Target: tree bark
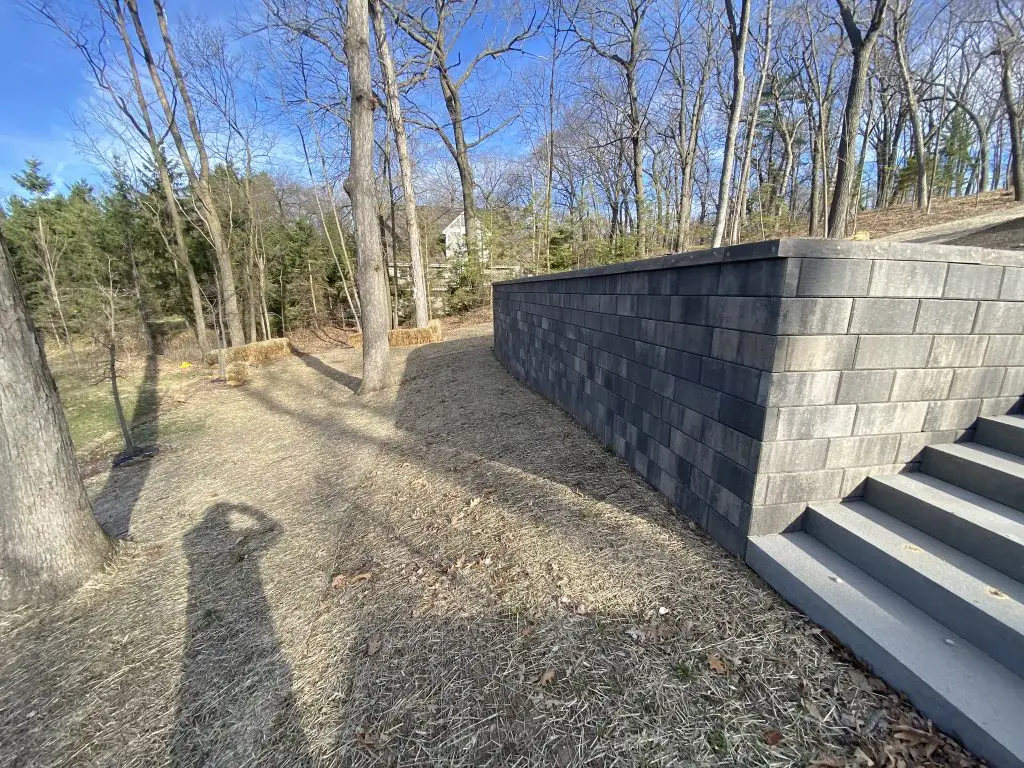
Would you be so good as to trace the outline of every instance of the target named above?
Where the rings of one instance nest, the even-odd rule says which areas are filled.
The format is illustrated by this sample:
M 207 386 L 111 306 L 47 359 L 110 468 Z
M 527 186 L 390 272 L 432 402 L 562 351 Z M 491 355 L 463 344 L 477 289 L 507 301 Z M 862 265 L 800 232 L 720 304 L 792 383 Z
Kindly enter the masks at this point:
M 90 503 L 80 476 L 69 432 L 56 387 L 18 285 L 5 241 L 0 233 L 0 467 L 0 594 L 0 607 L 9 608 L 58 598 L 77 588 L 100 569 L 111 549 L 111 543 L 92 515 Z
M 1001 94 L 1009 125 L 1010 148 L 1011 158 L 1011 178 L 1014 190 L 1014 199 L 1019 202 L 1024 200 L 1024 162 L 1022 142 L 1021 121 L 1020 109 L 1015 98 L 1012 67 L 1012 53 L 1007 45 L 1001 45 L 998 52 L 1001 66 Z
M 722 245 L 728 220 L 730 197 L 737 136 L 745 89 L 745 57 L 749 32 L 750 0 L 742 0 L 740 16 L 738 26 L 732 0 L 725 0 L 725 6 L 729 24 L 730 43 L 733 55 L 733 94 L 731 99 L 729 120 L 723 157 L 713 238 L 711 245 L 716 248 Z
M 400 103 L 397 77 L 384 23 L 380 0 L 370 0 L 370 9 L 379 61 L 383 75 L 387 105 L 387 113 L 394 135 L 398 156 L 410 252 L 415 326 L 425 328 L 429 322 L 429 307 L 424 260 L 422 256 L 412 164 L 408 146 L 404 120 Z
M 838 0 L 842 21 L 851 45 L 853 61 L 838 151 L 834 192 L 828 215 L 826 237 L 841 238 L 846 235 L 846 224 L 852 197 L 852 183 L 856 169 L 856 142 L 864 100 L 865 84 L 871 54 L 889 0 L 875 0 L 870 24 L 865 34 L 860 31 L 851 9 L 844 0 Z
M 369 0 L 350 0 L 344 49 L 348 62 L 351 106 L 350 123 L 351 150 L 349 175 L 344 186 L 352 202 L 357 248 L 357 284 L 362 316 L 363 344 L 363 375 L 358 394 L 366 394 L 386 388 L 391 384 L 388 332 L 388 299 L 377 213 L 373 163 L 374 135 L 374 101 L 370 73 Z
M 909 115 L 911 121 L 917 169 L 916 209 L 922 209 L 926 207 L 929 197 L 927 166 L 927 154 L 923 127 L 916 93 L 913 83 L 906 46 L 911 0 L 906 0 L 906 5 L 901 4 L 894 9 L 894 44 Z

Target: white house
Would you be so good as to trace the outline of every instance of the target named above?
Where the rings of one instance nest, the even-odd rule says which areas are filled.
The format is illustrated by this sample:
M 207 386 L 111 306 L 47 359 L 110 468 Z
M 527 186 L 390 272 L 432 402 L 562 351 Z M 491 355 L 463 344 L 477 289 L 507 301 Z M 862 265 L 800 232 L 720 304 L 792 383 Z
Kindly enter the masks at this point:
M 450 261 L 466 255 L 466 231 L 463 213 L 459 212 L 456 216 L 442 231 L 445 241 L 445 253 L 446 261 Z M 475 221 L 477 232 L 477 248 L 481 262 L 489 261 L 489 252 L 484 246 L 483 231 L 478 217 Z

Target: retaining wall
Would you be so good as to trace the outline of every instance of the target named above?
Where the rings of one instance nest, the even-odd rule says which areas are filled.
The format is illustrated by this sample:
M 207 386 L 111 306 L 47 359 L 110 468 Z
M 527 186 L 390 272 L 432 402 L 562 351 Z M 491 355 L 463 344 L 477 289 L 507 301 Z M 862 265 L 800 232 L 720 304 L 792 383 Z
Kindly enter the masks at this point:
M 743 554 L 747 536 L 796 527 L 807 501 L 856 496 L 868 474 L 896 472 L 913 464 L 924 445 L 968 438 L 977 416 L 1015 411 L 1024 386 L 1024 254 L 952 246 L 787 239 L 498 283 L 494 287 L 495 353 L 512 374 L 564 408 L 729 550 Z

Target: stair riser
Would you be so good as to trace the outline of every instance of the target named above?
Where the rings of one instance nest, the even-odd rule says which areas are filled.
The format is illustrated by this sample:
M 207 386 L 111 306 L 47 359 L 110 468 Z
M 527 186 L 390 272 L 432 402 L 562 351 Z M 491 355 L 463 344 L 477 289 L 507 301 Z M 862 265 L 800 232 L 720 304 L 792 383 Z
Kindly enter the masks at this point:
M 1024 479 L 1013 476 L 977 461 L 926 448 L 922 460 L 921 471 L 939 479 L 1020 510 L 1024 510 Z
M 975 436 L 975 441 L 998 450 L 1024 457 L 1024 429 L 1017 425 L 984 418 L 979 420 Z
M 1019 675 L 1024 675 L 1024 636 L 980 610 L 974 605 L 927 578 L 909 565 L 831 520 L 819 514 L 811 507 L 805 515 L 805 531 L 818 540 L 932 617 Z M 912 559 L 914 554 L 908 550 L 907 556 Z
M 941 508 L 893 486 L 869 477 L 865 491 L 865 501 L 898 519 L 922 531 L 1018 581 L 1024 582 L 1024 544 L 999 535 L 988 529 L 950 513 Z

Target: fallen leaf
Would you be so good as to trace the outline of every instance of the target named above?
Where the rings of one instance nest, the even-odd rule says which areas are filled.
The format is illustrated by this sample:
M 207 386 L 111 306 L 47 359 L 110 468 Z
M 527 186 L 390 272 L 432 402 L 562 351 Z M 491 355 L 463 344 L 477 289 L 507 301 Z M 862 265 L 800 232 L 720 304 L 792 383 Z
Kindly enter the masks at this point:
M 367 640 L 366 651 L 366 656 L 374 656 L 380 649 L 382 644 L 382 641 L 379 635 L 373 635 Z
M 537 681 L 537 684 L 542 687 L 546 686 L 552 683 L 556 677 L 556 673 L 555 669 L 549 667 L 541 674 Z
M 708 654 L 707 661 L 712 670 L 719 675 L 727 674 L 729 670 L 727 665 L 721 657 L 715 654 Z
M 857 765 L 865 765 L 870 768 L 875 765 L 875 761 L 870 757 L 867 754 L 861 747 L 857 747 L 854 752 L 854 759 Z
M 841 762 L 834 758 L 830 757 L 823 757 L 813 761 L 809 765 L 810 768 L 845 768 L 845 763 Z
M 468 507 L 470 509 L 472 509 L 481 503 L 482 499 L 479 497 L 475 497 L 470 500 Z
M 624 631 L 628 636 L 632 638 L 638 642 L 643 643 L 646 639 L 646 633 L 642 630 L 638 628 L 634 627 L 629 628 Z
M 822 722 L 826 721 L 826 715 L 816 703 L 812 701 L 808 701 L 806 704 L 807 711 L 818 720 Z
M 351 578 L 351 583 L 354 584 L 363 581 L 369 580 L 373 575 L 369 572 L 363 572 L 356 575 Z
M 331 582 L 331 587 L 334 589 L 338 589 L 342 588 L 345 584 L 347 577 L 343 574 L 337 574 L 332 577 Z
M 850 669 L 849 673 L 854 685 L 862 690 L 869 691 L 873 690 L 873 687 L 870 682 L 868 676 L 856 669 Z
M 764 735 L 764 742 L 770 746 L 776 746 L 783 738 L 783 734 L 777 730 L 769 730 Z
M 372 747 L 376 746 L 378 740 L 377 737 L 362 728 L 360 728 L 355 731 L 355 738 L 357 742 L 364 746 L 372 748 Z

